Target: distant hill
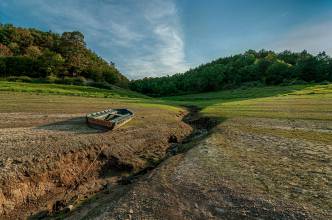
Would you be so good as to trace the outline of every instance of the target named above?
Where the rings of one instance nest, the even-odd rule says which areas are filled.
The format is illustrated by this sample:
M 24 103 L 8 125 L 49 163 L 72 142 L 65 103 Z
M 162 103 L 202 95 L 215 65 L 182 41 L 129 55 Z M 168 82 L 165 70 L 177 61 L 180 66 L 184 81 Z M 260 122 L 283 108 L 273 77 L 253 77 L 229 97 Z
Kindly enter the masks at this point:
M 77 31 L 69 32 L 65 32 L 61 34 L 51 32 L 44 32 L 36 29 L 16 27 L 10 24 L 0 24 L 0 77 L 20 76 L 43 79 L 52 82 L 69 82 L 80 83 L 85 81 L 96 82 L 105 82 L 123 87 L 127 87 L 128 79 L 119 72 L 115 67 L 113 63 L 109 63 L 100 57 L 95 53 L 86 47 L 83 34 Z
M 166 96 L 193 93 L 216 91 L 225 89 L 234 88 L 245 85 L 249 86 L 291 84 L 296 84 L 308 82 L 313 82 L 332 81 L 332 59 L 324 51 L 315 56 L 305 51 L 298 53 L 294 53 L 289 51 L 285 51 L 281 53 L 277 53 L 270 51 L 263 50 L 259 51 L 250 50 L 245 53 L 218 59 L 181 74 L 177 74 L 170 76 L 151 78 L 146 78 L 130 82 L 130 89 L 152 96 Z

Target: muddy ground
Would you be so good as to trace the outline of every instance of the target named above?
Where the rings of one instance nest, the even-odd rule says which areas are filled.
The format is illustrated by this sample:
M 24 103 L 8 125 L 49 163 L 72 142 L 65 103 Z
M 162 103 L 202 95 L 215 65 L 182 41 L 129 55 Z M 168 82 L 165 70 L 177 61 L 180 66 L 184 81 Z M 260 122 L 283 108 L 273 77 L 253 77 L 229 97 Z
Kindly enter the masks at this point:
M 32 215 L 60 211 L 69 204 L 75 204 L 80 201 L 118 181 L 121 177 L 153 165 L 163 158 L 171 142 L 176 142 L 191 133 L 192 128 L 181 120 L 187 112 L 182 109 L 153 106 L 122 102 L 112 102 L 106 99 L 99 99 L 75 97 L 66 97 L 35 95 L 15 93 L 1 94 L 0 95 L 1 102 L 0 111 L 0 213 L 2 218 L 13 219 L 22 219 Z M 135 118 L 124 126 L 114 131 L 108 131 L 87 127 L 84 116 L 88 112 L 98 111 L 112 107 L 126 107 L 135 112 Z

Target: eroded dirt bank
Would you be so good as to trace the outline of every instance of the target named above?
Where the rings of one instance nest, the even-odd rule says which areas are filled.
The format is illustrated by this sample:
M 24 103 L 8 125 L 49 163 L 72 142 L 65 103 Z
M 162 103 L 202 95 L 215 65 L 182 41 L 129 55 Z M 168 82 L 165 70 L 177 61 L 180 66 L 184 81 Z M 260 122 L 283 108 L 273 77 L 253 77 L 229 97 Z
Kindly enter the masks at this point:
M 184 110 L 153 107 L 149 108 L 134 104 L 122 104 L 91 99 L 86 103 L 86 99 L 72 98 L 67 103 L 62 100 L 58 102 L 56 97 L 50 97 L 36 96 L 35 105 L 30 104 L 35 101 L 30 94 L 28 103 L 21 102 L 20 105 L 27 105 L 26 112 L 4 111 L 0 112 L 0 118 L 2 122 L 0 126 L 0 213 L 1 219 L 23 219 L 29 216 L 41 217 L 53 212 L 65 209 L 68 205 L 77 203 L 87 198 L 94 193 L 107 188 L 118 182 L 124 176 L 137 172 L 147 167 L 152 167 L 165 156 L 170 145 L 181 140 L 192 132 L 192 127 L 181 120 L 188 113 Z M 136 116 L 131 122 L 115 131 L 106 132 L 87 127 L 82 109 L 88 112 L 111 107 L 128 107 L 134 111 Z M 36 108 L 36 103 L 43 107 L 43 109 Z M 60 114 L 54 111 L 61 109 Z M 37 109 L 30 109 L 29 105 Z
M 184 123 L 190 127 L 190 132 L 185 136 L 174 133 L 169 136 L 164 146 L 158 146 L 159 150 L 164 152 L 158 157 L 157 157 L 138 167 L 134 167 L 136 163 L 125 163 L 112 155 L 106 156 L 103 148 L 91 158 L 98 158 L 91 164 L 91 160 L 83 170 L 92 170 L 88 173 L 99 173 L 99 177 L 95 177 L 91 182 L 91 176 L 79 179 L 79 181 L 71 179 L 64 193 L 57 194 L 57 200 L 51 199 L 51 193 L 43 200 L 53 205 L 38 213 L 31 215 L 29 219 L 38 219 L 42 218 L 53 219 L 62 218 L 73 213 L 69 208 L 82 208 L 84 213 L 90 209 L 82 207 L 82 204 L 89 204 L 89 201 L 105 193 L 108 194 L 112 191 L 113 200 L 120 199 L 122 191 L 128 189 L 143 178 L 150 174 L 167 160 L 189 150 L 195 142 L 201 140 L 208 134 L 209 130 L 216 126 L 219 122 L 215 119 L 200 116 L 199 109 L 193 106 L 186 106 L 187 111 L 180 112 L 181 122 L 177 123 Z M 96 149 L 90 149 L 91 152 L 98 152 Z M 84 217 L 82 216 L 75 216 L 74 219 Z M 93 197 L 87 196 L 96 193 Z M 94 188 L 90 187 L 93 183 Z M 144 157 L 149 156 L 144 154 Z M 76 164 L 77 168 L 80 165 Z M 150 148 L 152 148 L 151 143 L 150 144 Z M 72 158 L 68 160 L 74 160 Z

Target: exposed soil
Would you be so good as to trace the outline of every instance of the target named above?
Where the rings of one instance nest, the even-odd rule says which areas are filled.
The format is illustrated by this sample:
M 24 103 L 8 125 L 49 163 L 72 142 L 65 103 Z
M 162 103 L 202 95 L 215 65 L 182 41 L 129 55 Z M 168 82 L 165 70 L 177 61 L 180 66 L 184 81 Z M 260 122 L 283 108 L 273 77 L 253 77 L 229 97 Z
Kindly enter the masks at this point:
M 0 214 L 3 219 L 23 219 L 30 215 L 41 216 L 63 210 L 70 204 L 74 205 L 95 193 L 110 186 L 126 176 L 152 166 L 166 155 L 171 142 L 182 139 L 191 133 L 192 128 L 181 120 L 187 112 L 171 109 L 147 108 L 134 104 L 122 103 L 112 103 L 104 100 L 101 105 L 97 100 L 85 103 L 81 102 L 86 99 L 72 97 L 63 103 L 51 102 L 57 97 L 37 96 L 35 100 L 31 97 L 25 104 L 23 99 L 20 108 L 26 104 L 26 112 L 18 112 L 14 107 L 10 112 L 5 110 L 0 113 L 0 185 Z M 88 127 L 85 122 L 84 111 L 96 111 L 110 107 L 128 107 L 135 112 L 135 117 L 132 121 L 116 130 L 107 132 Z M 36 107 L 36 103 L 44 108 L 30 109 L 30 105 Z M 62 108 L 60 113 L 54 112 L 54 108 Z M 72 105 L 67 105 L 69 101 Z M 97 101 L 98 105 L 94 105 Z
M 81 206 L 80 202 L 89 204 L 89 200 L 93 199 L 97 196 L 112 191 L 120 192 L 125 188 L 130 187 L 150 173 L 165 161 L 174 156 L 189 150 L 191 146 L 188 144 L 201 139 L 208 134 L 208 131 L 218 124 L 218 120 L 199 116 L 199 109 L 193 106 L 187 106 L 188 112 L 182 117 L 182 121 L 191 127 L 192 132 L 186 136 L 180 136 L 173 134 L 168 137 L 168 147 L 163 149 L 164 156 L 156 157 L 149 163 L 136 169 L 133 167 L 134 163 L 123 163 L 118 158 L 113 156 L 107 157 L 102 153 L 101 159 L 102 158 L 108 161 L 103 167 L 102 165 L 100 177 L 92 183 L 99 186 L 92 191 L 90 185 L 90 191 L 85 190 L 86 185 L 92 184 L 91 182 L 88 178 L 80 179 L 78 183 L 77 179 L 69 186 L 65 193 L 63 193 L 57 196 L 58 200 L 46 200 L 49 203 L 54 205 L 38 213 L 31 215 L 29 219 L 60 218 L 60 219 L 69 214 L 70 209 L 68 205 L 76 205 Z M 99 159 L 98 162 L 94 163 L 96 167 L 100 166 Z M 88 197 L 87 194 L 91 195 L 97 193 L 94 197 Z M 73 219 L 82 218 L 82 216 L 77 216 Z M 79 199 L 78 196 L 82 197 L 85 195 L 84 199 Z M 113 173 L 110 178 L 109 173 Z M 51 197 L 47 196 L 46 198 L 48 199 Z M 69 190 L 70 197 L 68 194 Z
M 190 111 L 149 109 L 126 103 L 136 114 L 136 118 L 128 124 L 116 131 L 108 132 L 93 129 L 85 126 L 80 102 L 73 99 L 69 107 L 61 106 L 62 112 L 54 112 L 55 105 L 42 103 L 50 109 L 42 112 L 32 110 L 23 114 L 5 112 L 0 114 L 0 118 L 3 122 L 0 130 L 1 146 L 1 176 L 2 186 L 0 196 L 3 218 L 19 219 L 28 216 L 33 219 L 191 219 L 330 219 L 332 203 L 331 188 L 331 156 L 332 152 L 331 139 L 332 125 L 330 121 L 299 120 L 240 117 L 226 120 L 218 125 L 216 120 L 199 115 L 199 108 L 189 107 Z M 98 109 L 91 104 L 84 103 L 87 112 L 110 107 L 110 103 L 99 104 Z M 125 107 L 113 102 L 113 107 Z
M 76 208 L 73 212 L 60 216 L 68 219 L 235 219 L 331 219 L 331 187 L 329 183 L 331 179 L 331 146 L 329 142 L 322 142 L 320 137 L 306 139 L 288 132 L 294 124 L 299 128 L 292 132 L 300 130 L 308 130 L 325 134 L 331 132 L 331 122 L 309 121 L 297 121 L 293 123 L 288 120 L 250 118 L 235 118 L 223 122 L 211 131 L 199 138 L 178 146 L 178 152 L 186 152 L 169 158 L 154 169 L 127 185 L 121 186 L 115 186 L 99 193 Z M 264 130 L 270 129 L 272 125 L 287 131 L 285 136 L 278 129 L 268 133 Z M 265 133 L 254 129 L 263 128 Z

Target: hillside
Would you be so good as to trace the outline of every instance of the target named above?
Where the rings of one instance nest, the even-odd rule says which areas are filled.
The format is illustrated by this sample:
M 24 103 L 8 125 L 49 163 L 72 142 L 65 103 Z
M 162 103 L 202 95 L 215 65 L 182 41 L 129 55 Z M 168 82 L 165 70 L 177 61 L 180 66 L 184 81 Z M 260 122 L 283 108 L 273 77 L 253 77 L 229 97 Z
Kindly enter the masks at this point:
M 10 82 L 0 81 L 0 92 L 22 92 L 43 94 L 47 95 L 50 94 L 55 95 L 78 96 L 88 97 L 105 98 L 111 98 L 122 99 L 131 98 L 139 99 L 141 98 L 146 99 L 150 97 L 148 97 L 139 93 L 126 89 L 114 86 L 106 89 L 101 88 L 97 88 L 89 86 L 69 85 L 54 84 L 46 83 L 48 84 L 38 83 Z
M 123 87 L 127 87 L 128 79 L 119 72 L 115 67 L 113 63 L 109 63 L 100 57 L 86 46 L 84 39 L 84 35 L 80 32 L 76 31 L 70 32 L 65 32 L 61 34 L 50 32 L 44 32 L 36 29 L 16 27 L 10 24 L 0 24 L 0 77 L 21 76 L 44 79 L 44 81 L 60 83 L 71 83 L 82 84 L 87 81 L 101 82 L 105 82 Z
M 332 59 L 323 52 L 315 56 L 305 51 L 298 53 L 287 51 L 280 53 L 263 50 L 259 51 L 250 50 L 245 53 L 218 59 L 190 70 L 184 73 L 170 76 L 151 78 L 146 78 L 130 82 L 130 88 L 138 92 L 153 96 L 166 96 L 215 91 L 239 87 L 244 85 L 249 86 L 302 84 L 309 82 L 313 82 L 332 81 Z

